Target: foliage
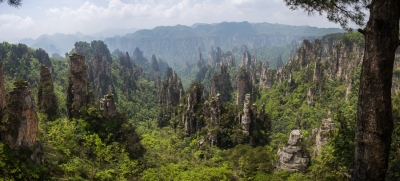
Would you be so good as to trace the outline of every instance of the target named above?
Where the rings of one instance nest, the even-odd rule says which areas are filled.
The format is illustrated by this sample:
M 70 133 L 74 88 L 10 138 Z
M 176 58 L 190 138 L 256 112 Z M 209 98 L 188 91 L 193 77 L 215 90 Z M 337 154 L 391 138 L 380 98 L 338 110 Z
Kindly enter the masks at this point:
M 355 120 L 349 121 L 344 117 L 342 112 L 339 111 L 334 120 L 335 125 L 335 129 L 331 135 L 327 144 L 322 149 L 321 155 L 320 155 L 313 161 L 312 165 L 309 169 L 310 171 L 309 176 L 311 180 L 350 180 L 350 169 L 352 168 L 354 157 L 354 140 Z

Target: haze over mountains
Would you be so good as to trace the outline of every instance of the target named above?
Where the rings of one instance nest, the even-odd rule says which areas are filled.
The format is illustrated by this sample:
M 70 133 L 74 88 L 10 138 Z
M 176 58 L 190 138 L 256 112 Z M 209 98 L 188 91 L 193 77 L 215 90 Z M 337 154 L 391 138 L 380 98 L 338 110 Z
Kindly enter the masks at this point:
M 239 48 L 244 45 L 250 49 L 254 49 L 260 47 L 283 46 L 295 40 L 301 40 L 305 38 L 315 38 L 326 34 L 345 31 L 338 28 L 321 28 L 306 26 L 293 26 L 280 24 L 260 23 L 238 22 L 223 22 L 215 24 L 195 24 L 190 27 L 181 25 L 171 26 L 160 26 L 150 30 L 147 29 L 136 31 L 136 29 L 108 29 L 92 35 L 85 35 L 79 32 L 72 34 L 65 34 L 43 35 L 35 39 L 23 39 L 18 42 L 34 48 L 42 48 L 51 55 L 56 53 L 63 56 L 74 48 L 74 44 L 79 41 L 84 41 L 89 42 L 95 40 L 104 40 L 111 52 L 117 49 L 121 51 L 133 52 L 137 46 L 143 51 L 145 56 L 149 57 L 154 54 L 163 59 L 175 67 L 181 63 L 195 61 L 199 50 L 203 52 L 211 51 L 211 47 L 220 47 L 224 50 L 231 50 L 236 47 Z

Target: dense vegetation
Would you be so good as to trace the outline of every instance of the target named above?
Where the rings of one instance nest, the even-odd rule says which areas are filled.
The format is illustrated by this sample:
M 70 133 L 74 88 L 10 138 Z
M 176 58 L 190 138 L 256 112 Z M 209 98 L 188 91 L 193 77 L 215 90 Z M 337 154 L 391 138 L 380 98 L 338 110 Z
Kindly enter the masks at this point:
M 205 67 L 201 80 L 195 81 L 196 65 L 190 71 L 188 76 L 192 80 L 182 81 L 185 92 L 173 108 L 166 108 L 159 102 L 161 89 L 170 90 L 162 93 L 174 91 L 174 98 L 181 96 L 172 83 L 173 71 L 166 63 L 152 57 L 150 61 L 140 56 L 140 50 L 135 50 L 134 56 L 117 51 L 111 54 L 104 43 L 95 40 L 91 44 L 103 47 L 87 51 L 87 62 L 97 55 L 96 50 L 110 56 L 111 80 L 114 95 L 119 114 L 113 117 L 104 116 L 100 113 L 98 100 L 81 109 L 81 117 L 67 120 L 66 92 L 69 70 L 69 58 L 51 58 L 52 76 L 60 114 L 58 119 L 49 119 L 47 114 L 39 112 L 39 133 L 38 138 L 43 144 L 45 157 L 44 164 L 31 163 L 24 154 L 17 155 L 5 144 L 1 143 L 0 172 L 2 178 L 13 180 L 34 180 L 38 179 L 67 180 L 289 180 L 347 180 L 352 166 L 354 147 L 354 132 L 360 69 L 359 65 L 355 66 L 345 79 L 323 76 L 317 81 L 313 81 L 313 74 L 317 59 L 311 59 L 303 65 L 294 60 L 289 62 L 281 67 L 292 72 L 289 80 L 275 82 L 271 88 L 264 88 L 258 83 L 251 85 L 252 97 L 249 105 L 253 104 L 258 108 L 248 136 L 242 132 L 243 128 L 239 123 L 244 112 L 244 106 L 235 104 L 238 91 L 237 78 L 242 75 L 238 66 L 225 67 L 228 71 L 218 66 L 200 65 L 198 71 Z M 0 58 L 2 58 L 7 92 L 13 88 L 13 82 L 21 77 L 28 82 L 37 101 L 41 59 L 35 56 L 35 50 L 22 44 L 16 45 L 1 43 L 0 48 Z M 276 152 L 286 144 L 293 129 L 301 129 L 302 137 L 301 145 L 306 149 L 312 158 L 310 166 L 305 173 L 295 173 L 274 169 L 279 159 Z M 397 93 L 393 100 L 395 126 L 389 170 L 387 174 L 387 180 L 399 179 L 400 162 L 399 143 L 399 113 L 400 97 Z M 318 156 L 314 156 L 315 134 L 314 129 L 319 127 L 323 118 L 333 118 L 336 127 L 330 134 L 329 140 Z M 323 37 L 360 47 L 364 46 L 358 34 L 340 35 L 336 34 Z M 269 52 L 279 53 L 284 63 L 289 55 L 279 51 L 288 47 L 268 48 L 258 48 L 254 55 L 261 60 L 268 60 Z M 214 86 L 219 87 L 232 86 L 220 95 L 224 96 L 219 105 L 216 96 L 209 90 Z M 204 111 L 213 106 L 219 110 L 218 125 L 213 124 L 213 112 Z M 188 130 L 183 122 L 183 118 L 197 124 Z M 322 63 L 321 68 L 328 71 L 330 65 Z M 161 73 L 159 78 L 152 77 L 157 69 Z M 313 96 L 311 102 L 307 92 L 312 92 Z M 237 49 L 237 55 L 243 55 L 243 51 Z M 349 56 L 354 56 L 355 52 L 349 52 Z M 239 65 L 240 57 L 234 62 Z M 81 41 L 79 44 L 91 47 Z M 133 72 L 128 67 L 135 67 Z M 225 85 L 229 82 L 233 85 Z M 163 117 L 167 114 L 168 119 Z

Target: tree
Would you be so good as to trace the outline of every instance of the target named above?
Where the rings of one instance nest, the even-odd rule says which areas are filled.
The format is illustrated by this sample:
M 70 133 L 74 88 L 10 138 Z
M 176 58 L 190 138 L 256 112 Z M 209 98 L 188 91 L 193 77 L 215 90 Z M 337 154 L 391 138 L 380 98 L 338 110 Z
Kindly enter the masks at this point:
M 360 79 L 360 86 L 358 100 L 358 107 L 356 124 L 354 170 L 352 176 L 352 180 L 384 180 L 388 164 L 388 160 L 391 141 L 391 136 L 393 129 L 393 123 L 391 97 L 391 91 L 393 67 L 395 56 L 395 52 L 400 43 L 398 38 L 399 32 L 400 4 L 400 0 L 285 0 L 286 4 L 293 10 L 301 8 L 310 14 L 314 14 L 316 12 L 321 15 L 326 12 L 328 20 L 338 23 L 345 29 L 350 29 L 348 26 L 349 21 L 366 28 L 358 30 L 365 36 L 365 50 Z M 367 23 L 364 23 L 365 11 L 369 11 L 369 19 Z
M 17 8 L 21 6 L 22 5 L 21 1 L 23 0 L 8 0 L 7 2 L 9 5 Z M 0 0 L 0 3 L 4 2 L 4 0 Z

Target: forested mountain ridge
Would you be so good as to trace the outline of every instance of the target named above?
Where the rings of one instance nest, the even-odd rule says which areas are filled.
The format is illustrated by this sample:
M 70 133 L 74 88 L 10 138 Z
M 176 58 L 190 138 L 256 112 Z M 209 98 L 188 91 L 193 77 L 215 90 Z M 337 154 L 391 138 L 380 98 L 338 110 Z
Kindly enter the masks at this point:
M 343 32 L 342 30 L 334 28 L 318 28 L 306 26 L 293 26 L 276 24 L 264 23 L 234 22 L 223 22 L 216 24 L 202 24 L 191 27 L 179 25 L 173 26 L 159 27 L 149 30 L 140 30 L 134 33 L 119 37 L 107 38 L 103 41 L 112 49 L 118 49 L 122 51 L 133 51 L 136 47 L 140 47 L 144 52 L 146 57 L 155 54 L 165 60 L 174 68 L 178 70 L 184 68 L 182 65 L 187 62 L 191 63 L 197 59 L 196 55 L 199 51 L 205 53 L 213 47 L 219 47 L 222 49 L 232 51 L 234 54 L 238 49 L 242 49 L 247 46 L 249 50 L 261 47 L 282 46 L 289 44 L 294 40 L 301 40 L 307 37 L 316 38 L 330 33 Z
M 2 142 L 2 151 L 7 153 L 1 157 L 4 178 L 107 180 L 115 179 L 123 180 L 346 180 L 350 172 L 353 152 L 354 126 L 360 66 L 363 55 L 363 39 L 359 33 L 331 34 L 314 41 L 305 40 L 287 63 L 276 69 L 245 50 L 240 51 L 241 59 L 235 59 L 230 51 L 224 52 L 222 48 L 217 48 L 208 56 L 203 56 L 201 52 L 196 52 L 195 81 L 185 90 L 179 75 L 164 62 L 156 58 L 157 54 L 153 55 L 150 62 L 144 56 L 141 47 L 135 48 L 134 53 L 115 51 L 111 54 L 105 42 L 95 41 L 90 43 L 78 42 L 68 58 L 60 59 L 49 58 L 51 64 L 47 70 L 51 70 L 55 95 L 60 113 L 56 119 L 50 119 L 44 108 L 38 112 L 38 138 L 43 144 L 44 164 L 39 163 L 26 165 L 29 161 L 30 152 L 25 152 L 29 157 L 15 156 L 6 143 Z M 2 43 L 0 49 L 5 81 L 5 89 L 9 92 L 13 88 L 12 82 L 16 81 L 16 86 L 26 86 L 17 78 L 22 77 L 28 82 L 35 101 L 40 99 L 40 92 L 52 92 L 44 69 L 40 65 L 48 56 L 26 46 Z M 399 54 L 397 52 L 393 83 L 394 116 L 397 124 L 399 74 Z M 79 91 L 74 86 L 86 91 L 84 103 L 72 120 L 65 117 L 77 103 L 67 101 L 75 101 L 77 96 L 67 97 Z M 393 149 L 387 178 L 396 180 L 399 168 L 399 154 Z M 393 148 L 398 148 L 399 128 L 395 127 Z M 81 59 L 79 67 L 71 64 L 74 58 Z M 22 167 L 26 168 L 15 173 L 7 171 Z M 88 84 L 74 82 L 82 77 Z M 74 66 L 83 69 L 72 71 Z M 3 128 L 8 124 L 2 120 Z M 70 73 L 78 78 L 69 77 Z M 66 91 L 71 87 L 74 91 Z

